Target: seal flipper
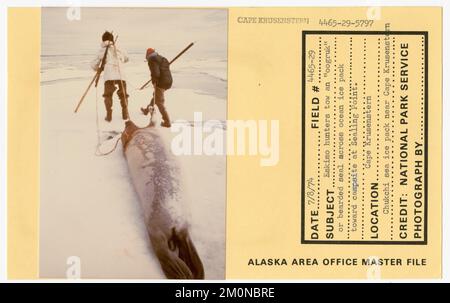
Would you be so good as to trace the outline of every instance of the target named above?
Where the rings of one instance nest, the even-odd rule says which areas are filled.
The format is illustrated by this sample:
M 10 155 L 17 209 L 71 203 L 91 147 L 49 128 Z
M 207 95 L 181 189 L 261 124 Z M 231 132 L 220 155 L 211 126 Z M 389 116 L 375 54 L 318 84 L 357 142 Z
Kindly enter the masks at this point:
M 193 279 L 204 279 L 204 270 L 203 265 L 192 241 L 187 230 L 182 230 L 176 235 L 177 239 L 176 242 L 179 252 L 179 256 L 189 268 L 193 274 Z
M 163 271 L 168 279 L 195 279 L 194 275 L 184 261 L 178 257 L 176 253 L 169 250 L 168 241 L 167 237 L 164 234 L 159 228 L 152 228 L 149 232 L 150 239 L 154 250 L 156 255 L 157 256 Z
M 139 129 L 135 124 L 135 123 L 130 120 L 127 120 L 125 123 L 125 128 L 121 136 L 122 144 L 125 152 L 125 147 L 126 149 L 128 142 L 131 140 L 133 133 Z

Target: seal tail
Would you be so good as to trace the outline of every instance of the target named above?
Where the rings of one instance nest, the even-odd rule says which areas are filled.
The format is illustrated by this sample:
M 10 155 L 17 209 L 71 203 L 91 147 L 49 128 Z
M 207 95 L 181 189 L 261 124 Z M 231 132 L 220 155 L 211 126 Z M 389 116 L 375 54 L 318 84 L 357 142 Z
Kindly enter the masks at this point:
M 194 279 L 203 279 L 205 278 L 203 265 L 195 247 L 191 239 L 187 230 L 182 230 L 177 236 L 177 241 L 176 241 L 179 253 L 179 256 L 189 268 L 193 274 Z
M 177 253 L 169 249 L 168 240 L 164 233 L 158 229 L 153 229 L 149 234 L 152 246 L 159 261 L 162 269 L 167 278 L 172 279 L 196 279 L 192 272 L 188 266 L 177 254 Z

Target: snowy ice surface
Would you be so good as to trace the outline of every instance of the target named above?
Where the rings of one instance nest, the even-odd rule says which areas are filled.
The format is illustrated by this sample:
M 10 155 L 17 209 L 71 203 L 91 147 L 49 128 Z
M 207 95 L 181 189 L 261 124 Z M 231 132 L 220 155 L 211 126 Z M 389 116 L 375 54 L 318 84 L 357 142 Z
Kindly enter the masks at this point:
M 110 151 L 118 137 L 107 140 L 111 132 L 123 130 L 124 124 L 120 116 L 119 99 L 114 95 L 113 121 L 109 124 L 104 121 L 103 84 L 101 79 L 98 89 L 92 88 L 76 115 L 73 110 L 94 74 L 88 66 L 98 48 L 100 36 L 104 29 L 113 29 L 119 37 L 118 45 L 129 52 L 131 61 L 126 66 L 130 114 L 136 125 L 145 126 L 149 119 L 141 114 L 139 108 L 146 105 L 151 97 L 152 89 L 137 90 L 149 77 L 149 70 L 142 57 L 147 47 L 154 47 L 169 59 L 193 40 L 197 44 L 171 67 L 174 79 L 174 87 L 166 92 L 166 104 L 172 119 L 193 120 L 195 110 L 202 112 L 204 119 L 226 120 L 226 10 L 96 9 L 82 8 L 82 20 L 77 24 L 65 19 L 65 8 L 43 8 L 43 28 L 41 76 L 41 183 L 40 220 L 40 276 L 44 278 L 64 278 L 68 269 L 67 258 L 74 255 L 81 259 L 81 278 L 165 278 L 149 243 L 137 195 L 134 190 L 120 143 L 115 151 L 108 156 L 100 157 L 95 155 L 97 140 L 96 105 L 98 105 L 99 131 L 103 151 Z M 190 197 L 191 235 L 204 264 L 207 279 L 223 279 L 225 274 L 225 224 L 226 156 L 179 156 L 178 161 L 184 174 L 184 181 Z M 168 145 L 175 134 L 164 128 L 158 128 L 159 133 Z

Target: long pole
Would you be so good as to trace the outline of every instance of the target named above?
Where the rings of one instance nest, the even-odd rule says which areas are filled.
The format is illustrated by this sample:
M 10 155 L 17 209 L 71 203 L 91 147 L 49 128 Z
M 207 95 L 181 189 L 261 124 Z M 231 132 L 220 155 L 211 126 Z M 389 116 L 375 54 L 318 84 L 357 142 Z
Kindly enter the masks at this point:
M 77 112 L 88 92 L 92 85 L 96 80 L 98 76 L 97 72 L 94 77 L 91 81 L 81 98 L 76 107 L 74 111 L 76 114 Z
M 100 78 L 100 75 L 103 70 L 106 63 L 106 58 L 108 50 L 110 45 L 107 45 L 102 59 L 100 67 L 97 70 L 93 78 L 89 84 L 87 88 L 82 96 L 75 109 L 74 112 L 77 113 L 77 112 L 85 98 L 93 83 L 95 82 L 95 87 L 97 87 L 98 82 Z
M 169 65 L 173 63 L 176 60 L 182 55 L 190 48 L 194 45 L 194 42 L 192 42 L 184 49 L 175 57 L 169 62 Z
M 194 45 L 194 42 L 192 42 L 184 49 L 175 57 L 169 62 L 169 65 L 173 63 L 176 60 L 182 55 L 190 48 Z M 143 85 L 139 88 L 139 90 L 143 90 L 151 81 L 151 79 L 148 81 Z
M 125 88 L 124 83 L 121 72 L 120 65 L 120 59 L 118 56 L 115 41 L 117 41 L 118 37 L 117 35 L 116 38 L 114 42 L 113 43 L 113 48 L 116 59 L 117 57 L 118 63 L 118 68 L 120 79 L 120 83 L 122 92 L 124 95 L 125 103 L 127 107 L 127 113 L 128 119 L 130 119 L 128 109 L 128 99 L 127 92 Z

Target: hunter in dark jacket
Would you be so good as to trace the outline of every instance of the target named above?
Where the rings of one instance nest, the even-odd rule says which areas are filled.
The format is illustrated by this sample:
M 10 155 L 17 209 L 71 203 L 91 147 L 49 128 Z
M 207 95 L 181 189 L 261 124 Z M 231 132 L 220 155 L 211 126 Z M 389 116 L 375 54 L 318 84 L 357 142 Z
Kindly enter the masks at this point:
M 164 95 L 165 90 L 170 89 L 173 81 L 169 66 L 170 65 L 167 59 L 159 54 L 153 49 L 149 48 L 146 53 L 146 57 L 151 74 L 151 80 L 154 87 L 154 95 L 149 105 L 145 108 L 141 108 L 142 111 L 146 116 L 150 110 L 151 110 L 155 103 L 159 110 L 162 116 L 163 122 L 162 120 L 161 126 L 166 127 L 170 127 L 171 125 L 169 117 L 164 105 L 165 100 Z

